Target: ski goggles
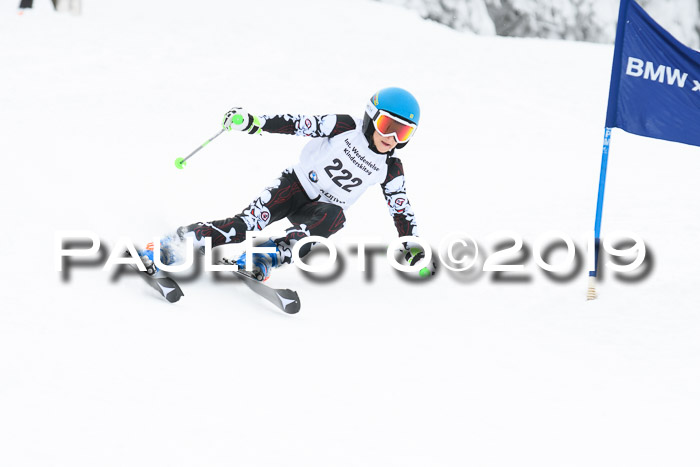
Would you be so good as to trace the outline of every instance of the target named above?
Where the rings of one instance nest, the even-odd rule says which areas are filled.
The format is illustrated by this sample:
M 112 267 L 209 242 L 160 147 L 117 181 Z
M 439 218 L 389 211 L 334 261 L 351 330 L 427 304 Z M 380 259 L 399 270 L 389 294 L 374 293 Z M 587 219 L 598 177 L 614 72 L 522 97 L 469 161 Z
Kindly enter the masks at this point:
M 379 110 L 373 120 L 375 128 L 379 134 L 385 137 L 394 136 L 398 143 L 405 143 L 412 137 L 417 127 L 415 124 L 401 120 L 401 119 L 383 110 Z

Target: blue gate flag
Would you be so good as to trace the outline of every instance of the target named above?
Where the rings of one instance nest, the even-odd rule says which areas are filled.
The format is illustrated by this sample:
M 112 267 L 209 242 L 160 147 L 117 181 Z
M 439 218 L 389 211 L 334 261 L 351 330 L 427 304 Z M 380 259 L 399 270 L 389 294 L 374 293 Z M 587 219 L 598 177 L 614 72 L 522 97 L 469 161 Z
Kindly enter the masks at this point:
M 618 21 L 606 121 L 606 128 L 616 127 L 637 135 L 700 146 L 700 53 L 680 43 L 649 16 L 635 0 L 621 0 Z

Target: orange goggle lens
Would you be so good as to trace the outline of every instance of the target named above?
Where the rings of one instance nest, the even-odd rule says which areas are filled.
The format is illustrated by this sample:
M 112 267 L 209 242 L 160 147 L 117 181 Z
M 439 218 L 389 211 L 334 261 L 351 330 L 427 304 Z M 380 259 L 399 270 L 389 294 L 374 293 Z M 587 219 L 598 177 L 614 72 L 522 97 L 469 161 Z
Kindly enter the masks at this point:
M 389 136 L 394 135 L 399 143 L 403 143 L 408 141 L 414 132 L 416 127 L 415 125 L 402 122 L 385 113 L 380 112 L 374 123 L 377 131 L 383 136 Z

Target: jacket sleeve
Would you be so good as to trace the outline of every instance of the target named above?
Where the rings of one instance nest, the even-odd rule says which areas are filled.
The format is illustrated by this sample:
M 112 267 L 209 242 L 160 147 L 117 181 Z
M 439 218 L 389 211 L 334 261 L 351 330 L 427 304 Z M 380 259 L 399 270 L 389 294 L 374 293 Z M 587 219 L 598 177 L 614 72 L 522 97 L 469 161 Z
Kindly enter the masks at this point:
M 355 120 L 349 115 L 338 115 L 334 114 L 315 116 L 281 114 L 279 115 L 263 115 L 259 117 L 261 121 L 263 131 L 269 133 L 275 133 L 301 136 L 320 137 L 331 137 L 336 135 L 356 128 Z
M 381 185 L 382 189 L 399 236 L 418 236 L 417 227 L 414 213 L 406 194 L 404 174 L 402 163 L 398 158 L 393 157 L 389 157 L 387 161 L 388 165 L 387 176 L 385 180 Z

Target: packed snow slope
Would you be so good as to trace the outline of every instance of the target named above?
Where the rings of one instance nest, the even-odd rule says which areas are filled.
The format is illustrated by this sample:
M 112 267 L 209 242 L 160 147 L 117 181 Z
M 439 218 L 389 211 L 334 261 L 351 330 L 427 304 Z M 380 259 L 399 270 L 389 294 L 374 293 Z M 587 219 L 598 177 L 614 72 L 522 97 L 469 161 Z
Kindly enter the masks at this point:
M 539 236 L 555 230 L 573 237 L 585 258 L 586 236 L 592 232 L 612 49 L 606 45 L 479 37 L 452 31 L 398 8 L 369 1 L 334 0 L 231 2 L 148 1 L 84 2 L 83 16 L 58 15 L 40 0 L 36 10 L 20 17 L 7 1 L 0 8 L 0 132 L 2 136 L 2 257 L 0 321 L 0 465 L 7 466 L 574 466 L 697 466 L 700 431 L 700 324 L 697 289 L 700 278 L 699 149 L 613 132 L 603 229 L 632 231 L 645 240 L 653 258 L 645 279 L 629 282 L 607 272 L 597 301 L 585 302 L 586 267 L 564 281 L 551 280 L 534 262 L 531 249 Z M 423 238 L 436 247 L 450 231 L 471 235 L 482 247 L 480 264 L 468 274 L 443 270 L 424 284 L 402 280 L 379 251 L 362 273 L 352 239 L 371 236 L 384 248 L 397 235 L 379 189 L 371 190 L 347 212 L 348 224 L 334 239 L 346 266 L 335 278 L 314 281 L 295 267 L 276 270 L 269 284 L 299 290 L 303 308 L 297 316 L 283 315 L 239 284 L 205 274 L 181 280 L 186 297 L 171 306 L 133 274 L 119 277 L 96 266 L 71 267 L 66 281 L 55 267 L 55 235 L 62 230 L 90 230 L 100 237 L 105 256 L 121 236 L 143 243 L 180 225 L 238 214 L 283 169 L 293 164 L 306 140 L 294 136 L 223 134 L 177 171 L 173 164 L 219 130 L 225 110 L 242 105 L 254 113 L 360 114 L 373 91 L 393 84 L 413 91 L 422 105 L 421 129 L 400 154 Z M 529 247 L 523 280 L 508 281 L 479 267 L 504 237 L 503 230 L 521 235 Z M 562 248 L 550 261 L 564 259 Z

